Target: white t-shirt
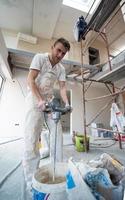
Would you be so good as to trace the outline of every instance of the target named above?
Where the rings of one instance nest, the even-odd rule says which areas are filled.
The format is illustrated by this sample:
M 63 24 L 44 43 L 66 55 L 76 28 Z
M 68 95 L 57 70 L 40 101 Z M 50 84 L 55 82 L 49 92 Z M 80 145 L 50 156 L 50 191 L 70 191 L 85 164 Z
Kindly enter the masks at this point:
M 36 83 L 40 91 L 41 95 L 48 94 L 53 94 L 53 90 L 54 84 L 56 80 L 63 81 L 67 80 L 66 79 L 65 76 L 65 69 L 61 63 L 56 64 L 53 68 L 49 60 L 48 53 L 43 53 L 45 54 L 36 54 L 33 59 L 31 64 L 30 69 L 35 69 L 40 71 L 36 79 Z

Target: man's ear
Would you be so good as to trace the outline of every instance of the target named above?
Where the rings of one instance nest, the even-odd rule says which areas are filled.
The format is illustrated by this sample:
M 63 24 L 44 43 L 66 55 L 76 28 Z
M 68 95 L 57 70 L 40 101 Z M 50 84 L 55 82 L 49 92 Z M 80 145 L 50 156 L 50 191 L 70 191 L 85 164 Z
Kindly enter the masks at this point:
M 51 49 L 52 51 L 54 47 L 54 46 L 52 44 Z

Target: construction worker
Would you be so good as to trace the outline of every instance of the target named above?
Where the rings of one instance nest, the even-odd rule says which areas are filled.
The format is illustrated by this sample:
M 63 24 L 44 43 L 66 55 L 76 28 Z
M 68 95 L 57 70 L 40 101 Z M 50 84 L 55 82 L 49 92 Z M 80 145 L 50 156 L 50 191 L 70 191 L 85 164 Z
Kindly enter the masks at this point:
M 70 49 L 70 45 L 68 41 L 64 38 L 60 38 L 56 40 L 51 49 L 51 53 L 37 54 L 34 57 L 31 64 L 30 69 L 28 76 L 28 94 L 26 98 L 26 115 L 24 125 L 24 153 L 23 164 L 25 179 L 28 187 L 31 187 L 32 178 L 33 174 L 39 165 L 40 156 L 39 151 L 38 144 L 44 121 L 44 114 L 43 112 L 45 108 L 45 103 L 49 101 L 53 98 L 53 89 L 55 81 L 58 81 L 60 90 L 60 94 L 62 99 L 65 104 L 65 106 L 69 106 L 69 104 L 66 92 L 65 77 L 65 69 L 60 62 L 65 55 Z M 58 123 L 57 145 L 57 156 L 56 154 L 57 161 L 62 161 L 62 132 L 61 125 L 62 124 Z M 49 116 L 48 121 L 48 125 L 52 135 L 55 130 L 54 127 L 54 121 Z M 50 149 L 52 144 L 52 141 L 50 141 Z

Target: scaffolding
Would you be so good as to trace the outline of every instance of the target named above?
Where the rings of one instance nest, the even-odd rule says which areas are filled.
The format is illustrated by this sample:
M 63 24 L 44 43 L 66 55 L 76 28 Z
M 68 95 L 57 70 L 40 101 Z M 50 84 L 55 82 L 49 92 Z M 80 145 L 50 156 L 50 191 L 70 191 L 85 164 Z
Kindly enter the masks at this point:
M 91 123 L 95 121 L 95 119 L 96 119 L 106 110 L 109 105 L 111 105 L 111 103 L 116 101 L 117 96 L 122 93 L 125 92 L 125 89 L 123 88 L 118 90 L 120 91 L 116 92 L 113 90 L 115 89 L 114 84 L 110 82 L 111 83 L 104 81 L 98 81 L 94 80 L 86 79 L 83 78 L 82 84 L 83 104 L 83 122 L 84 132 L 84 136 L 85 152 L 87 152 L 88 151 L 87 144 L 88 146 L 87 141 L 87 128 L 98 129 L 96 130 L 107 131 L 117 134 L 118 134 L 119 146 L 120 149 L 122 149 L 121 134 L 124 134 L 124 132 L 114 131 L 110 129 L 99 128 L 95 128 L 91 126 Z M 102 107 L 100 111 L 96 114 L 90 122 L 86 123 L 86 111 L 87 113 L 86 106 L 86 102 L 101 100 L 105 98 L 109 98 L 107 97 L 111 97 L 111 98 L 104 107 Z M 110 92 L 110 94 L 98 97 L 90 98 L 91 99 L 86 99 L 86 93 L 92 84 L 93 82 L 102 83 L 103 83 Z M 86 89 L 85 84 L 86 82 L 90 82 L 87 88 Z M 111 92 L 110 85 L 113 88 Z
M 75 77 L 75 79 L 80 75 L 82 76 L 82 82 L 81 80 L 82 86 L 82 95 L 83 105 L 83 116 L 84 138 L 85 152 L 89 151 L 88 150 L 87 145 L 87 128 L 91 128 L 104 131 L 110 131 L 110 132 L 118 134 L 119 146 L 120 149 L 122 149 L 121 134 L 125 134 L 123 132 L 115 131 L 109 129 L 99 128 L 94 128 L 90 125 L 98 116 L 102 114 L 102 113 L 112 102 L 116 102 L 116 97 L 120 94 L 124 92 L 125 92 L 125 89 L 123 88 L 118 91 L 116 91 L 115 84 L 110 81 L 100 81 L 94 80 L 90 78 L 85 78 L 84 76 L 86 72 L 84 70 L 83 57 L 85 52 L 87 48 L 85 49 L 83 49 L 83 42 L 81 38 L 80 42 L 81 46 L 81 74 L 80 74 Z M 100 100 L 108 97 L 111 97 L 110 101 L 100 110 L 88 124 L 86 122 L 86 111 L 87 113 L 86 106 L 86 102 L 91 101 Z M 86 93 L 92 84 L 93 82 L 102 83 L 104 84 L 111 94 L 107 95 L 94 98 L 88 99 L 86 99 Z M 105 43 L 107 51 L 109 67 L 110 71 L 112 71 L 112 67 L 111 65 L 109 49 L 107 36 L 105 32 L 105 29 L 107 26 L 125 3 L 125 1 L 116 11 L 114 14 L 101 30 L 98 33 L 98 34 L 95 39 L 96 40 L 99 35 L 101 36 Z M 90 82 L 86 89 L 85 84 L 86 82 Z M 85 34 L 86 35 L 89 31 L 87 30 Z M 84 38 L 84 35 L 83 36 Z

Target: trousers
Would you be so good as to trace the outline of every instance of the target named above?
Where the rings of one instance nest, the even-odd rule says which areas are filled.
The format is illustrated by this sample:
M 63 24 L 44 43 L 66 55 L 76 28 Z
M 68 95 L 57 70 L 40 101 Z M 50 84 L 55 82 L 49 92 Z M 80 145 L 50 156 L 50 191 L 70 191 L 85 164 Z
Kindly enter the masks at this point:
M 25 180 L 27 184 L 27 188 L 28 186 L 30 189 L 32 182 L 32 178 L 34 173 L 39 166 L 40 159 L 39 144 L 39 140 L 42 130 L 42 128 L 44 124 L 44 113 L 41 111 L 39 109 L 37 105 L 37 101 L 31 93 L 27 95 L 26 100 L 26 110 L 24 124 L 24 144 L 23 163 L 22 161 L 24 172 Z M 62 148 L 63 144 L 62 129 L 61 124 L 59 121 L 57 128 L 57 135 L 56 142 L 57 140 L 56 147 L 57 151 L 56 152 L 56 160 L 57 162 L 61 162 L 63 158 Z M 47 123 L 50 130 L 50 153 L 51 157 L 53 157 L 55 152 L 54 151 L 54 145 L 55 137 L 54 139 L 56 127 L 54 120 L 51 117 L 51 113 L 48 118 L 47 116 Z

